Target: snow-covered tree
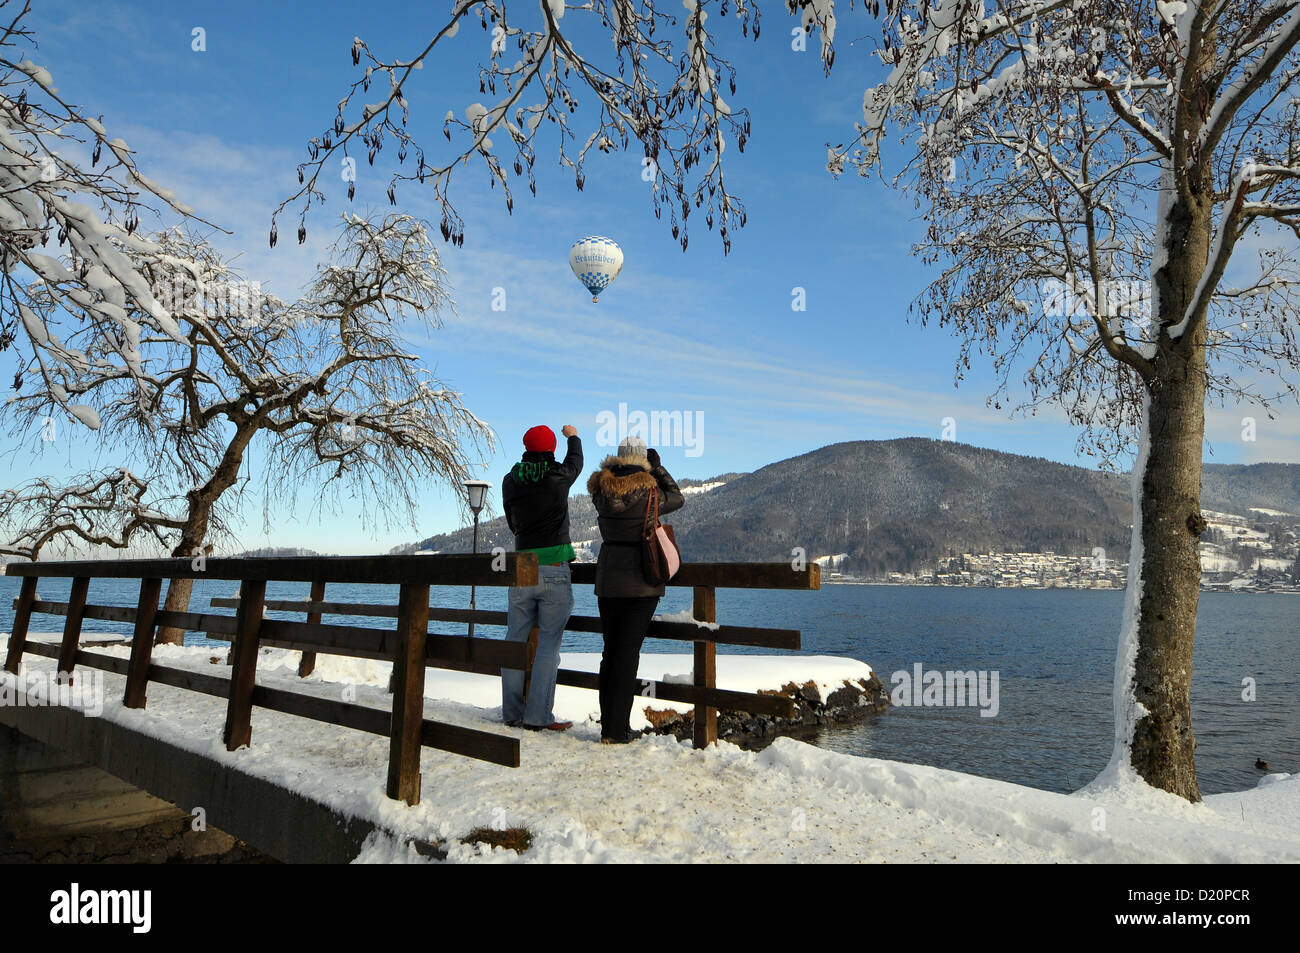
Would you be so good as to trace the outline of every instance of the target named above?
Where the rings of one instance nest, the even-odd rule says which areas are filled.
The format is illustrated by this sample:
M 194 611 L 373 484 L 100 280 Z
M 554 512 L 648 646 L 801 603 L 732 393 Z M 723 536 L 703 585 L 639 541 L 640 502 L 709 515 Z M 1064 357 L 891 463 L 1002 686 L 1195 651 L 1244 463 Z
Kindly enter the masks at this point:
M 471 473 L 471 452 L 492 446 L 492 431 L 465 407 L 459 394 L 439 384 L 404 342 L 405 333 L 440 327 L 440 313 L 452 306 L 438 254 L 422 222 L 396 213 L 380 221 L 345 215 L 341 236 L 302 299 L 288 305 L 242 279 L 209 244 L 177 229 L 154 238 L 159 249 L 137 265 L 183 330 L 181 343 L 163 333 L 141 335 L 141 368 L 134 374 L 99 366 L 97 348 L 107 346 L 92 326 L 70 337 L 88 356 L 83 365 L 61 364 L 53 372 L 56 385 L 97 419 L 109 452 L 134 469 L 115 482 L 102 473 L 85 474 L 58 488 L 41 480 L 9 493 L 0 529 L 12 541 L 0 551 L 35 557 L 56 531 L 63 537 L 125 548 L 142 529 L 166 540 L 174 556 L 201 556 L 223 530 L 240 493 L 227 493 L 251 480 L 261 484 L 261 499 L 283 508 L 303 489 L 364 499 L 363 519 L 414 513 L 420 488 L 436 482 L 458 483 Z M 2 409 L 16 431 L 28 436 L 48 417 L 55 398 L 33 392 L 11 398 Z M 168 588 L 166 608 L 186 609 L 192 581 L 177 579 Z M 250 474 L 249 453 L 256 447 L 258 471 Z M 163 631 L 159 638 L 179 640 L 179 631 Z
M 990 356 L 1003 384 L 992 400 L 999 406 L 1023 378 L 1031 405 L 1056 400 L 1103 454 L 1112 454 L 1139 432 L 1129 593 L 1116 667 L 1116 737 L 1111 769 L 1197 801 L 1189 693 L 1198 596 L 1201 468 L 1206 399 L 1231 397 L 1270 401 L 1297 393 L 1282 374 L 1296 366 L 1295 267 L 1280 238 L 1300 232 L 1300 102 L 1290 93 L 1299 63 L 1300 0 L 867 0 L 856 9 L 878 19 L 880 83 L 867 90 L 852 140 L 829 149 L 828 170 L 873 174 L 897 156 L 904 166 L 893 182 L 914 192 L 928 231 L 917 252 L 939 275 L 918 300 L 920 315 L 952 329 L 963 345 L 958 378 L 980 352 Z M 449 199 L 453 173 L 480 161 L 511 203 L 510 178 L 531 176 L 539 127 L 558 129 L 561 162 L 573 169 L 580 189 L 587 153 L 639 146 L 655 175 L 654 211 L 668 207 L 674 236 L 686 247 L 685 220 L 694 206 L 719 225 L 725 250 L 745 211 L 724 186 L 722 157 L 730 139 L 743 150 L 750 119 L 723 99 L 735 91 L 735 74 L 705 27 L 709 9 L 736 21 L 742 34 L 759 32 L 756 0 L 684 0 L 681 21 L 653 0 L 543 0 L 507 14 L 505 0 L 455 0 L 444 26 L 407 60 L 376 56 L 358 37 L 351 56 L 365 71 L 341 101 L 332 128 L 311 142 L 300 189 L 281 206 L 311 206 L 324 163 L 349 150 L 364 148 L 370 160 L 389 141 L 415 168 L 393 178 L 430 184 L 444 211 L 443 236 L 459 243 L 464 228 Z M 450 145 L 436 158 L 409 134 L 406 87 L 466 22 L 494 31 L 490 58 L 479 72 L 487 100 L 448 111 L 443 128 Z M 832 68 L 837 17 L 835 0 L 786 0 L 784 7 L 821 35 L 822 64 Z M 1233 252 L 1251 234 L 1259 235 L 1253 264 Z
M 93 427 L 93 418 L 61 394 L 50 375 L 61 366 L 81 368 L 86 355 L 66 341 L 72 333 L 91 325 L 112 347 L 99 349 L 99 360 L 134 374 L 141 368 L 138 342 L 141 334 L 162 333 L 183 341 L 184 335 L 139 272 L 138 263 L 157 249 L 138 232 L 141 211 L 168 211 L 186 219 L 193 212 L 141 173 L 125 141 L 110 136 L 103 123 L 64 99 L 47 69 L 26 57 L 22 48 L 34 46 L 33 34 L 22 25 L 31 4 L 0 0 L 0 352 L 16 345 L 32 357 L 26 373 L 14 385 L 45 389 L 62 410 Z
M 918 254 L 941 271 L 917 303 L 922 315 L 954 330 L 963 344 L 963 363 L 976 351 L 991 354 L 1005 390 L 1022 370 L 1034 402 L 1054 399 L 1107 450 L 1134 427 L 1140 435 L 1134 482 L 1134 526 L 1128 600 L 1116 667 L 1116 739 L 1111 771 L 1133 771 L 1153 785 L 1198 801 L 1190 694 L 1200 574 L 1199 540 L 1206 527 L 1200 504 L 1206 401 L 1216 398 L 1271 400 L 1297 393 L 1284 374 L 1300 364 L 1296 338 L 1296 268 L 1276 225 L 1300 235 L 1300 103 L 1290 90 L 1299 68 L 1300 4 L 1292 0 L 1128 3 L 1111 0 L 1024 0 L 995 3 L 949 0 L 941 5 L 889 2 L 883 56 L 890 68 L 888 79 L 867 93 L 856 139 L 829 156 L 832 171 L 851 164 L 864 174 L 880 167 L 886 139 L 900 131 L 913 148 L 905 179 L 916 190 L 928 229 Z M 1233 256 L 1239 242 L 1259 234 L 1254 263 Z

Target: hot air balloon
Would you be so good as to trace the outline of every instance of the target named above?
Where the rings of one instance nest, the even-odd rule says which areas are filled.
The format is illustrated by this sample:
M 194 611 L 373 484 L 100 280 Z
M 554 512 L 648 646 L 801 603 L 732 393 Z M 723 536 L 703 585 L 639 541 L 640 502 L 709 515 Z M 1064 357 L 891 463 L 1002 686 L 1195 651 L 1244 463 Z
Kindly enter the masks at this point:
M 580 281 L 593 295 L 593 303 L 597 302 L 598 297 L 619 274 L 623 265 L 623 254 L 620 246 L 611 239 L 600 236 L 590 236 L 573 243 L 570 254 L 570 266 Z

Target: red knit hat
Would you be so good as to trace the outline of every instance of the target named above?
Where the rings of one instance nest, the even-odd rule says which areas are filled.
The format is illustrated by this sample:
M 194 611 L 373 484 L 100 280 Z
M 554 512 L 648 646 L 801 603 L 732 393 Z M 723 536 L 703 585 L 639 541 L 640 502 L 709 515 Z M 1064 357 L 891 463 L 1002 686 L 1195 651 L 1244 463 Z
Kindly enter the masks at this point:
M 526 450 L 530 452 L 554 452 L 557 443 L 555 434 L 548 426 L 540 425 L 528 430 L 522 439 Z

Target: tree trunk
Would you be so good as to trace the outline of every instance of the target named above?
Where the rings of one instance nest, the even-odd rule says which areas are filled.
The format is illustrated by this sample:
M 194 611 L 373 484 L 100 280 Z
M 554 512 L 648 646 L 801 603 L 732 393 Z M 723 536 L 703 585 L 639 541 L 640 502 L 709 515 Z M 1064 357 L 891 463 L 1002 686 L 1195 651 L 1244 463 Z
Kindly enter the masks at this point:
M 173 578 L 169 582 L 163 607 L 165 611 L 188 612 L 194 579 L 190 578 Z M 183 644 L 184 628 L 158 626 L 155 644 Z
M 193 559 L 205 554 L 201 543 L 206 532 L 207 522 L 206 510 L 196 511 L 192 505 L 189 521 L 182 533 L 181 541 L 172 552 L 173 557 Z M 193 577 L 179 577 L 170 579 L 163 606 L 166 611 L 188 612 L 194 581 Z M 159 625 L 155 637 L 155 644 L 183 644 L 184 628 Z
M 1197 197 L 1173 202 L 1166 237 L 1167 262 L 1155 275 L 1159 336 L 1151 375 L 1145 381 L 1149 401 L 1146 424 L 1147 455 L 1140 486 L 1141 588 L 1133 669 L 1133 699 L 1141 706 L 1131 734 L 1130 765 L 1148 784 L 1196 802 L 1201 800 L 1194 764 L 1195 739 L 1191 721 L 1190 698 L 1200 578 L 1199 544 L 1207 525 L 1200 511 L 1206 391 L 1205 311 L 1192 316 L 1179 338 L 1171 339 L 1167 330 L 1178 325 L 1189 310 L 1208 259 L 1211 233 L 1210 205 Z
M 236 482 L 243 453 L 264 419 L 259 413 L 239 427 L 227 446 L 211 478 L 201 487 L 188 491 L 189 515 L 179 543 L 172 552 L 173 557 L 191 558 L 206 557 L 212 549 L 203 545 L 208 533 L 213 508 L 220 496 Z M 193 578 L 175 578 L 169 581 L 164 610 L 188 612 L 193 586 Z M 159 626 L 155 644 L 182 644 L 185 631 L 181 628 Z
M 1200 506 L 1204 412 L 1204 383 L 1202 373 L 1189 367 L 1180 377 L 1163 379 L 1152 386 L 1148 424 L 1149 451 L 1141 486 L 1142 584 L 1133 685 L 1134 699 L 1147 710 L 1136 722 L 1131 741 L 1131 765 L 1150 785 L 1198 802 L 1201 798 L 1194 765 L 1195 740 L 1191 721 L 1190 696 L 1200 577 L 1199 543 L 1204 527 Z

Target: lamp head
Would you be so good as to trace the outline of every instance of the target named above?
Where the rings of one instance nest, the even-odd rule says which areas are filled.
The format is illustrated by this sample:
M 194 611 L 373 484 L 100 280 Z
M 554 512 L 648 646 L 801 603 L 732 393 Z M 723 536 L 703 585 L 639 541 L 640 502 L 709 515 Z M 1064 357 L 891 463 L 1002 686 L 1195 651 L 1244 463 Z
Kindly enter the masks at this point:
M 466 492 L 468 504 L 470 508 L 476 516 L 484 506 L 486 495 L 489 485 L 486 481 L 476 480 L 467 480 L 463 483 Z

